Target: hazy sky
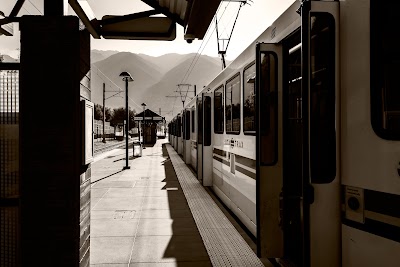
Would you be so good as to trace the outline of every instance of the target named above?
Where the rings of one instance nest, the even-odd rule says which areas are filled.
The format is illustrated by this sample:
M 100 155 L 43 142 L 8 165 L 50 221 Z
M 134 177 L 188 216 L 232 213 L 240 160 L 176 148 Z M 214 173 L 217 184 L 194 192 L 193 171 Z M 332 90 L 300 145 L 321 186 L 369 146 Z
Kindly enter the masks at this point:
M 215 25 L 213 22 L 203 40 L 196 40 L 189 44 L 184 40 L 183 27 L 177 25 L 177 35 L 175 41 L 145 41 L 92 39 L 91 45 L 92 49 L 107 50 L 127 51 L 135 53 L 141 53 L 153 56 L 158 56 L 167 53 L 180 53 L 180 54 L 201 52 L 203 54 L 218 57 L 217 41 L 215 29 Z M 232 60 L 266 29 L 276 18 L 296 0 L 252 0 L 249 4 L 242 7 L 227 51 L 227 58 Z M 139 0 L 87 0 L 92 8 L 93 12 L 97 19 L 101 19 L 103 15 L 123 15 L 152 9 Z M 227 38 L 230 34 L 235 17 L 239 8 L 239 3 L 231 2 L 222 2 L 217 14 L 220 37 Z M 7 54 L 16 57 L 18 53 L 19 43 L 19 34 L 18 25 L 14 25 L 14 30 L 15 36 L 12 37 L 0 36 L 0 54 Z M 27 0 L 19 14 L 19 16 L 27 14 L 40 15 L 43 11 L 43 0 Z M 17 0 L 0 0 L 0 11 L 3 11 L 7 16 Z M 72 14 L 71 8 L 68 14 Z

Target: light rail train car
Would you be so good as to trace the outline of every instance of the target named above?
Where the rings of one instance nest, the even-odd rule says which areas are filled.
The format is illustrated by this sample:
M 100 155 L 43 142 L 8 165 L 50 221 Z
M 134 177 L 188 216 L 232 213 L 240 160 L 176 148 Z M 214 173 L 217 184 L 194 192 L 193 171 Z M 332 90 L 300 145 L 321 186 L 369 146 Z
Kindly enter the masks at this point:
M 119 123 L 115 128 L 115 137 L 116 139 L 122 141 L 120 140 L 124 140 L 125 136 L 125 127 L 123 123 Z
M 241 54 L 201 91 L 184 109 L 190 110 L 191 167 L 196 163 L 197 177 L 203 185 L 210 187 L 257 239 L 257 248 L 259 257 L 275 259 L 283 266 L 313 267 L 324 266 L 398 266 L 400 258 L 400 91 L 397 87 L 397 78 L 400 68 L 400 58 L 397 47 L 400 43 L 397 32 L 400 24 L 397 19 L 400 3 L 374 0 L 345 0 L 341 1 L 296 1 Z M 188 127 L 183 127 L 183 135 L 187 134 Z

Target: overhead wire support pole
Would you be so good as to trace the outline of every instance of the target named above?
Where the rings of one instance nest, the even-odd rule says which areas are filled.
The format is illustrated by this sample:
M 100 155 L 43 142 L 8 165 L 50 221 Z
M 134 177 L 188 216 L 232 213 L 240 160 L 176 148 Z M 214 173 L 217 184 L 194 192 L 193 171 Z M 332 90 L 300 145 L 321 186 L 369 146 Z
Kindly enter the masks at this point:
M 222 69 L 225 69 L 226 68 L 226 64 L 224 56 L 226 52 L 227 51 L 222 51 L 220 48 L 219 35 L 218 30 L 218 26 L 217 15 L 215 15 L 216 34 L 217 38 L 218 51 L 219 52 L 217 53 L 221 55 L 222 65 Z
M 229 1 L 228 6 L 230 2 L 236 2 L 240 3 L 239 8 L 237 12 L 236 17 L 231 30 L 230 34 L 228 38 L 220 38 L 218 28 L 218 24 L 217 15 L 215 15 L 215 21 L 217 40 L 218 50 L 218 54 L 221 55 L 222 66 L 222 70 L 226 68 L 226 62 L 225 58 L 227 49 L 229 45 L 231 39 L 239 14 L 242 7 L 243 6 L 249 2 L 252 2 L 252 0 L 223 0 L 228 3 Z M 222 42 L 221 46 L 220 42 Z M 226 41 L 226 46 L 225 44 Z
M 228 39 L 228 42 L 226 48 L 227 49 L 230 42 L 231 36 L 232 38 L 233 31 L 237 21 L 240 11 L 242 7 L 242 6 L 246 4 L 246 1 L 242 1 L 241 3 L 240 1 L 240 5 L 235 19 L 230 35 Z M 226 53 L 226 50 L 225 51 Z
M 175 92 L 174 90 L 175 93 L 179 93 L 179 97 L 178 95 L 170 96 L 165 96 L 168 97 L 173 97 L 175 98 L 180 97 L 182 102 L 183 108 L 184 108 L 185 103 L 188 93 L 188 92 L 192 92 L 196 93 L 196 92 L 195 88 L 194 91 L 190 91 L 191 84 L 177 84 L 178 88 Z M 185 91 L 184 91 L 180 88 L 183 86 L 187 86 L 187 90 Z

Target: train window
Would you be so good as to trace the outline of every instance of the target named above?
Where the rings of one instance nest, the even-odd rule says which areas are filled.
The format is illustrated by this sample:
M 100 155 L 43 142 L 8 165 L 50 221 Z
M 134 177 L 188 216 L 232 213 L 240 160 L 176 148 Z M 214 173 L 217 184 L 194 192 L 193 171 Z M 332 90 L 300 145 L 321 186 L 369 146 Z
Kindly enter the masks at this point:
M 371 18 L 371 62 L 370 66 L 371 98 L 371 123 L 376 134 L 382 138 L 390 140 L 400 140 L 400 91 L 398 87 L 398 75 L 400 71 L 400 54 L 397 53 L 400 42 L 398 31 L 398 11 L 400 7 L 400 3 L 371 0 L 370 16 Z
M 260 113 L 263 114 L 264 119 L 260 123 L 260 159 L 261 165 L 273 165 L 277 163 L 278 149 L 278 97 L 277 93 L 278 89 L 278 81 L 277 74 L 278 64 L 277 55 L 272 52 L 261 53 L 260 62 L 260 68 L 259 72 L 260 78 L 260 100 Z
M 226 129 L 226 133 L 239 134 L 240 130 L 240 75 L 239 73 L 227 81 L 225 88 L 226 91 L 225 96 L 225 107 Z
M 192 126 L 191 124 L 192 128 L 191 126 L 192 130 L 192 133 L 196 132 L 195 131 L 195 110 L 192 110 L 191 113 L 191 122 Z
M 197 116 L 198 120 L 197 121 L 197 130 L 198 128 L 197 135 L 198 135 L 197 142 L 199 144 L 203 144 L 203 106 L 202 99 L 200 98 L 198 99 L 197 100 Z
M 185 111 L 185 140 L 190 140 L 190 111 L 186 110 L 188 111 Z
M 255 134 L 255 92 L 254 88 L 255 82 L 255 77 L 256 67 L 254 62 L 245 69 L 243 74 L 244 78 L 243 93 L 243 132 L 246 134 Z
M 310 170 L 312 183 L 329 183 L 334 180 L 336 173 L 336 129 L 335 125 L 336 121 L 335 110 L 335 21 L 333 16 L 328 13 L 312 13 L 310 19 L 310 82 L 310 111 L 309 115 L 310 125 Z
M 222 85 L 214 91 L 214 132 L 219 134 L 223 133 L 224 129 L 224 125 L 223 108 L 223 85 Z

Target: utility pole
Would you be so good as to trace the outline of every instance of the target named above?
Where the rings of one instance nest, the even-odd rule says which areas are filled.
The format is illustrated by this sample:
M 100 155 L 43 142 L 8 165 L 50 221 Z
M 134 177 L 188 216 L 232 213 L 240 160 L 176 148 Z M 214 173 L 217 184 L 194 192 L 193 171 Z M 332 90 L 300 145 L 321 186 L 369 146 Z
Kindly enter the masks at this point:
M 105 134 L 105 116 L 106 118 L 105 111 L 105 83 L 103 83 L 103 138 L 102 142 L 105 143 L 106 143 Z

